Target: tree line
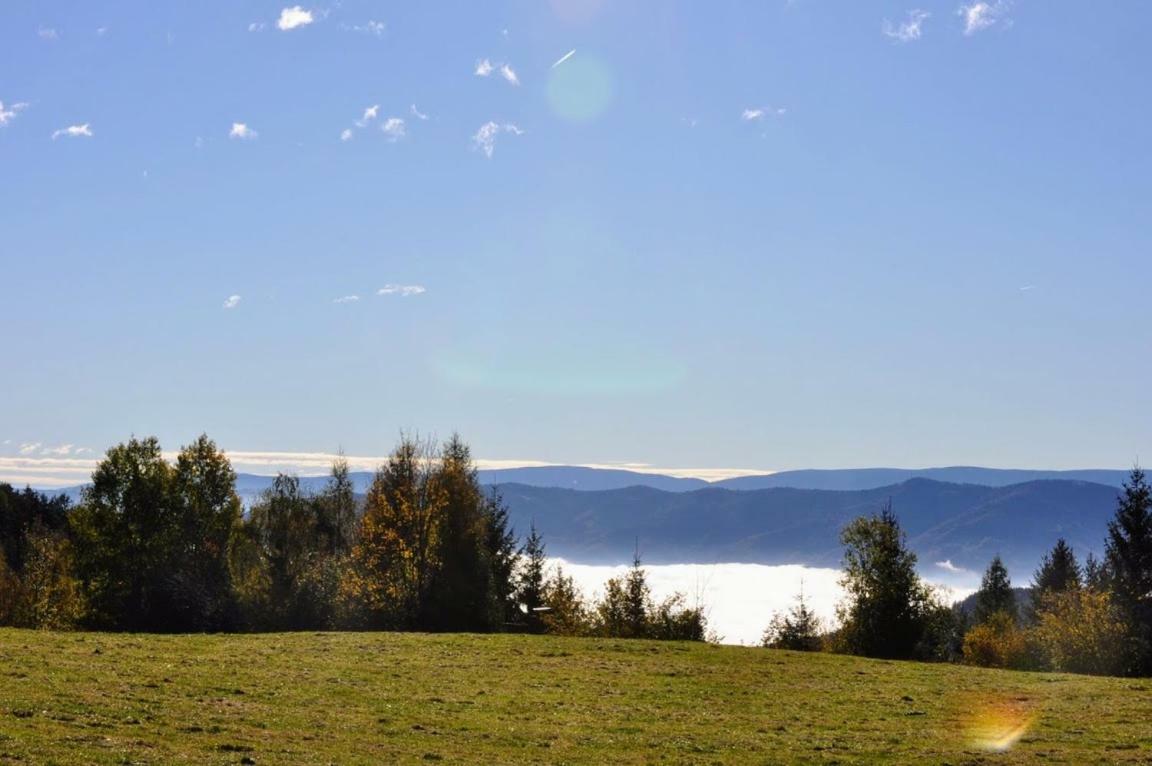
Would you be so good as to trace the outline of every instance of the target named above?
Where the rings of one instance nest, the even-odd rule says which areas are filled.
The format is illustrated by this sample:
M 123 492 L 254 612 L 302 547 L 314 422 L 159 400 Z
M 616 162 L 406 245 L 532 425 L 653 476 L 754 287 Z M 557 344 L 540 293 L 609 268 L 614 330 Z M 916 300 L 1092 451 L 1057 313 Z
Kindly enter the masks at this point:
M 774 617 L 763 637 L 764 646 L 805 651 L 832 651 L 886 658 L 958 661 L 985 666 L 1112 675 L 1152 676 L 1152 491 L 1141 468 L 1134 468 L 1124 486 L 1108 529 L 1102 561 L 1089 554 L 1082 565 L 1065 539 L 1058 539 L 1034 573 L 1026 599 L 1019 599 L 1001 557 L 996 556 L 986 569 L 970 610 L 961 605 L 950 605 L 916 573 L 916 560 L 890 504 L 873 516 L 856 519 L 844 529 L 840 538 L 845 547 L 842 584 L 846 595 L 838 610 L 838 626 L 826 627 L 801 596 L 793 608 Z
M 246 512 L 235 490 L 236 475 L 225 454 L 203 435 L 167 461 L 156 438 L 132 439 L 107 450 L 75 507 L 63 496 L 53 497 L 0 484 L 0 625 L 53 629 L 87 629 L 165 632 L 324 630 L 518 631 L 631 638 L 704 640 L 706 629 L 704 610 L 679 595 L 656 603 L 639 556 L 626 574 L 608 581 L 602 599 L 587 600 L 564 570 L 547 567 L 544 539 L 533 528 L 523 545 L 509 524 L 507 508 L 498 494 L 481 487 L 468 446 L 456 435 L 442 444 L 404 436 L 376 474 L 363 500 L 355 496 L 346 461 L 336 460 L 324 488 L 314 493 L 303 490 L 297 477 L 282 473 Z

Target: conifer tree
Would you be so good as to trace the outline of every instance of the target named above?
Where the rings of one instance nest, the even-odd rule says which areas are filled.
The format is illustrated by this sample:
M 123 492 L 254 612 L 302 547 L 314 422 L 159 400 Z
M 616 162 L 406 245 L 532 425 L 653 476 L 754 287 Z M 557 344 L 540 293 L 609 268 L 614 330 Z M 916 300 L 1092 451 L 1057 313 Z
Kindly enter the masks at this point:
M 545 626 L 542 611 L 545 599 L 545 578 L 546 554 L 544 542 L 533 522 L 523 550 L 519 572 L 517 587 L 518 599 L 524 614 L 523 618 L 530 632 L 537 633 L 544 632 Z
M 993 615 L 1003 613 L 1014 623 L 1017 618 L 1015 597 L 1007 570 L 1000 556 L 996 554 L 983 576 L 980 589 L 977 593 L 974 617 L 976 624 L 986 623 Z
M 1033 578 L 1031 598 L 1031 609 L 1033 618 L 1043 607 L 1044 600 L 1053 594 L 1079 589 L 1082 583 L 1081 569 L 1074 552 L 1064 539 L 1060 538 L 1050 552 L 1045 555 Z
M 1124 486 L 1114 518 L 1109 524 L 1106 546 L 1106 562 L 1111 581 L 1114 602 L 1126 619 L 1130 630 L 1130 672 L 1144 674 L 1152 671 L 1152 490 L 1147 483 L 1143 470 L 1135 466 Z

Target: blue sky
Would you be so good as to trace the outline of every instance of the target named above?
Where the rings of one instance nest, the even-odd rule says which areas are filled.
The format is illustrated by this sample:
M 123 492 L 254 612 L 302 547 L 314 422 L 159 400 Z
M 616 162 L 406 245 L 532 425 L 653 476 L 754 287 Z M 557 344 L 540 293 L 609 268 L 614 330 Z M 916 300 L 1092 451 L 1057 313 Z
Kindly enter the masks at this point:
M 1124 467 L 1148 452 L 1150 226 L 1148 5 L 1135 2 L 710 2 L 533 1 L 494 3 L 40 2 L 11 0 L 0 13 L 0 247 L 5 368 L 0 383 L 0 474 L 24 479 L 33 460 L 87 459 L 130 434 L 155 434 L 172 449 L 205 430 L 231 451 L 384 455 L 402 429 L 444 435 L 458 429 L 482 459 L 743 469 L 952 464 L 1029 467 Z

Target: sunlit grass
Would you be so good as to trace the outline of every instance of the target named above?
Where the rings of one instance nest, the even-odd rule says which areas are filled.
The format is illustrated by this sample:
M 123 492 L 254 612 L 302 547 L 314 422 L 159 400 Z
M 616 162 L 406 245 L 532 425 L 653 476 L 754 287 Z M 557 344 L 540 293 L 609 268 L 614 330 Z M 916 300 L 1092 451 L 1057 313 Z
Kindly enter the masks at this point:
M 736 647 L 519 636 L 307 633 L 229 636 L 161 636 L 42 633 L 0 629 L 0 763 L 235 763 L 282 764 L 447 762 L 452 763 L 903 763 L 1146 762 L 1152 755 L 1152 697 L 1143 682 L 789 653 Z

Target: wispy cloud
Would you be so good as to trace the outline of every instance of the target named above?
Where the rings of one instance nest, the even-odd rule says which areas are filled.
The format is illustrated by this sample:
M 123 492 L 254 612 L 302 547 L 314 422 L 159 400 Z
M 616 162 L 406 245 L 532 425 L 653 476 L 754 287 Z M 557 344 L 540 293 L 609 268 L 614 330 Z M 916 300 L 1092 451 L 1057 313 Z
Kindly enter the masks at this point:
M 54 131 L 51 136 L 53 140 L 62 137 L 76 138 L 81 137 L 93 138 L 93 133 L 88 122 L 80 125 L 74 125 Z
M 41 39 L 49 41 L 55 41 L 59 39 L 60 35 L 59 31 L 57 29 L 49 27 L 40 27 L 38 30 L 38 35 Z
M 234 294 L 228 297 L 224 302 L 222 307 L 229 310 L 237 307 L 242 299 L 240 295 Z
M 415 104 L 410 105 L 410 113 L 418 119 L 422 121 L 428 120 L 429 116 L 419 110 Z
M 1006 15 L 1009 9 L 1009 3 L 1004 0 L 994 0 L 990 2 L 983 0 L 963 5 L 956 12 L 964 20 L 964 34 L 969 36 L 998 24 L 1005 27 L 1010 23 Z
M 18 450 L 20 455 L 30 455 L 38 453 L 42 446 L 40 442 L 33 442 L 31 443 L 25 443 L 21 444 Z
M 930 12 L 918 9 L 913 9 L 907 13 L 906 20 L 898 24 L 894 24 L 888 20 L 883 20 L 882 31 L 884 35 L 900 42 L 910 42 L 920 39 L 924 22 L 930 17 Z
M 499 73 L 501 77 L 514 86 L 518 86 L 520 83 L 518 76 L 510 64 L 504 63 L 495 63 L 485 58 L 478 61 L 474 70 L 475 75 L 481 77 L 487 77 L 495 72 Z
M 500 73 L 503 78 L 510 83 L 517 86 L 520 84 L 519 78 L 510 65 L 506 64 L 502 64 L 500 68 Z
M 772 108 L 766 107 L 745 108 L 741 114 L 741 120 L 749 122 L 760 121 L 770 116 L 782 116 L 787 113 L 787 109 L 782 107 Z
M 390 295 L 398 295 L 402 297 L 407 297 L 422 294 L 426 292 L 426 287 L 419 285 L 408 285 L 388 284 L 377 291 L 377 295 L 385 296 Z
M 350 141 L 353 137 L 354 134 L 352 129 L 349 128 L 342 131 L 340 135 L 340 140 L 344 142 Z
M 483 151 L 487 158 L 493 158 L 496 140 L 501 133 L 508 133 L 519 136 L 524 133 L 516 124 L 508 123 L 500 124 L 493 121 L 489 121 L 480 127 L 472 139 L 474 147 Z
M 340 30 L 368 34 L 377 37 L 383 37 L 386 31 L 386 26 L 383 21 L 369 20 L 365 25 L 359 25 L 339 24 Z
M 1037 285 L 1029 284 L 1020 287 L 1019 290 L 1021 292 L 1028 292 L 1037 289 Z
M 237 122 L 232 124 L 229 134 L 229 138 L 243 140 L 253 140 L 258 137 L 258 133 L 246 124 Z
M 277 27 L 282 31 L 287 31 L 312 24 L 314 20 L 313 13 L 298 5 L 283 9 L 277 21 Z
M 569 59 L 576 53 L 576 49 L 572 49 L 551 65 L 551 68 L 555 68 L 559 66 L 565 62 Z
M 400 140 L 406 136 L 407 129 L 404 119 L 392 116 L 386 119 L 380 128 L 390 142 L 395 142 Z
M 959 574 L 968 573 L 969 570 L 956 565 L 949 559 L 937 562 L 935 562 L 935 566 L 946 571 Z
M 266 30 L 267 24 L 263 22 L 257 22 L 251 22 L 247 28 L 250 33 L 260 32 Z
M 360 296 L 353 294 L 351 295 L 347 295 L 334 299 L 333 303 L 341 304 L 354 303 L 360 301 Z
M 26 109 L 29 104 L 21 102 L 15 103 L 5 108 L 4 102 L 0 101 L 0 128 L 8 125 L 18 114 Z

